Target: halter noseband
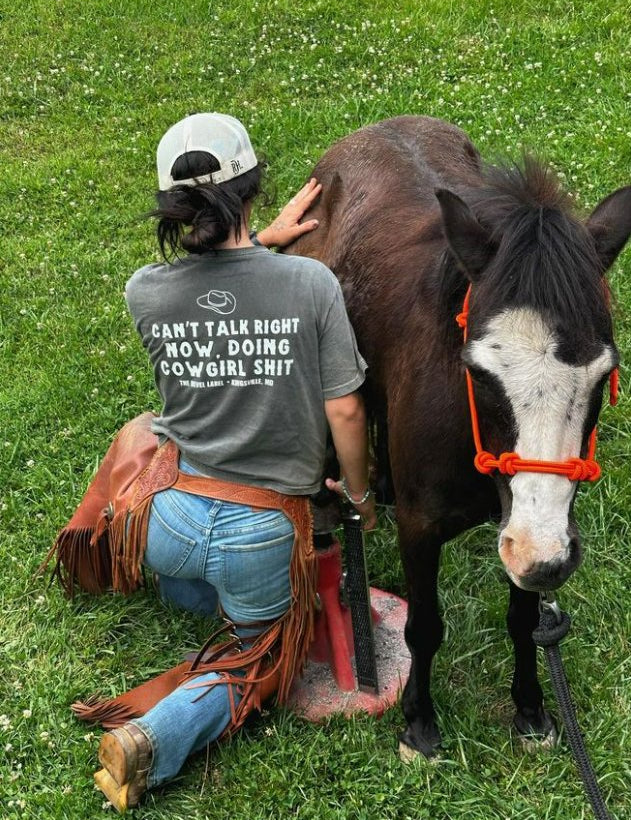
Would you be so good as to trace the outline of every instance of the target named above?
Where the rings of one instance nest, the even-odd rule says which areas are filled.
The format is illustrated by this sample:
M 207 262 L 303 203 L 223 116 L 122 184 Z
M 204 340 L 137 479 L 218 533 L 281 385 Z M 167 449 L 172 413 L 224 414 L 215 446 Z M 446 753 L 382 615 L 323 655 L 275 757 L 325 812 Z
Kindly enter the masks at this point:
M 467 389 L 473 436 L 476 452 L 473 464 L 480 473 L 489 474 L 497 469 L 500 473 L 513 476 L 518 472 L 534 472 L 564 475 L 571 481 L 587 480 L 594 481 L 600 477 L 601 469 L 595 458 L 597 432 L 595 426 L 589 437 L 587 458 L 571 458 L 564 461 L 553 461 L 529 459 L 522 459 L 516 452 L 504 452 L 496 457 L 482 446 L 472 378 L 468 369 L 466 369 Z M 462 312 L 456 316 L 456 322 L 463 330 L 464 341 L 466 342 L 471 286 L 470 284 L 465 295 Z M 618 396 L 618 368 L 610 373 L 610 404 L 615 406 Z

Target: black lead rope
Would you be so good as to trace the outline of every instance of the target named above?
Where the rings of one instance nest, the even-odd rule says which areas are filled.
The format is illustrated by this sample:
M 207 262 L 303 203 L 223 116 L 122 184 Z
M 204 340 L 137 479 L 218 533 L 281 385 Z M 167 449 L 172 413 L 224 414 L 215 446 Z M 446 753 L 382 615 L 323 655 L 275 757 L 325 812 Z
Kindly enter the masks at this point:
M 533 641 L 544 650 L 553 687 L 569 744 L 594 813 L 598 820 L 613 820 L 608 812 L 601 792 L 597 782 L 596 775 L 584 745 L 584 741 L 577 720 L 576 713 L 563 665 L 559 647 L 559 643 L 567 634 L 570 628 L 570 616 L 561 610 L 552 593 L 540 593 L 540 625 L 533 631 Z

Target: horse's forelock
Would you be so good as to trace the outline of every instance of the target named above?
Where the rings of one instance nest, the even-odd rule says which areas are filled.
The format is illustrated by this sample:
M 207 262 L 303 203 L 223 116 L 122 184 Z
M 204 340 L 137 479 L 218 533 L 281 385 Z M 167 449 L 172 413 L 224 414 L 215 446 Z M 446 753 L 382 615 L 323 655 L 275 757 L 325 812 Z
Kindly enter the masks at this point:
M 589 334 L 591 328 L 598 334 L 608 323 L 608 301 L 593 240 L 575 213 L 569 196 L 563 189 L 553 171 L 531 157 L 526 157 L 522 165 L 492 167 L 485 170 L 483 186 L 472 193 L 471 205 L 481 223 L 488 231 L 498 250 L 481 283 L 490 310 L 496 310 L 507 305 L 528 306 L 552 316 L 562 325 L 570 325 Z
M 480 188 L 480 202 L 487 200 L 491 210 L 502 202 L 502 197 L 506 198 L 505 204 L 510 209 L 511 202 L 537 208 L 542 207 L 557 208 L 570 212 L 573 206 L 571 198 L 563 187 L 557 173 L 549 166 L 531 154 L 524 154 L 520 163 L 505 162 L 494 165 L 487 165 L 483 168 L 482 175 L 483 184 Z

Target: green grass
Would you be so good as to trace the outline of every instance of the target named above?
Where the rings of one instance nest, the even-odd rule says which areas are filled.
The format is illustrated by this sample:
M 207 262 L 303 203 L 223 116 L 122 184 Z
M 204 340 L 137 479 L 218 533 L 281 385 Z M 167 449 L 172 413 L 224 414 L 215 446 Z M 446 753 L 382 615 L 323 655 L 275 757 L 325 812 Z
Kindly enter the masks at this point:
M 158 405 L 151 374 L 124 307 L 122 291 L 129 274 L 156 255 L 151 225 L 139 217 L 153 206 L 155 146 L 166 127 L 193 110 L 220 110 L 240 115 L 269 162 L 279 205 L 297 188 L 329 144 L 360 125 L 402 113 L 425 113 L 449 119 L 465 128 L 486 157 L 517 154 L 526 145 L 548 157 L 585 209 L 631 179 L 631 31 L 627 3 L 617 0 L 585 2 L 391 2 L 253 2 L 149 0 L 31 0 L 27 3 L 0 3 L 0 145 L 2 160 L 0 284 L 0 715 L 0 817 L 5 818 L 91 818 L 103 816 L 102 797 L 91 788 L 99 734 L 71 718 L 68 703 L 95 690 L 116 693 L 175 662 L 207 635 L 209 623 L 164 609 L 149 595 L 68 600 L 32 576 L 58 529 L 68 520 L 113 432 L 131 416 Z M 313 727 L 278 709 L 230 744 L 188 762 L 176 783 L 149 796 L 137 814 L 149 818 L 324 818 L 515 820 L 574 820 L 591 817 L 565 746 L 547 755 L 525 756 L 509 733 L 511 653 L 504 626 L 506 593 L 490 527 L 483 527 L 447 547 L 441 576 L 447 639 L 435 663 L 435 696 L 446 746 L 441 763 L 404 768 L 396 757 L 396 735 L 404 723 L 397 707 L 378 721 L 364 716 Z M 583 730 L 613 816 L 631 817 L 631 636 L 629 540 L 631 425 L 627 358 L 631 347 L 631 253 L 627 250 L 611 273 L 622 362 L 622 402 L 602 415 L 599 452 L 605 475 L 596 486 L 581 489 L 576 510 L 586 546 L 586 563 L 561 593 L 576 626 L 563 648 Z M 367 542 L 372 583 L 400 593 L 402 580 L 393 527 L 385 520 Z M 255 216 L 260 226 L 275 213 L 271 207 Z

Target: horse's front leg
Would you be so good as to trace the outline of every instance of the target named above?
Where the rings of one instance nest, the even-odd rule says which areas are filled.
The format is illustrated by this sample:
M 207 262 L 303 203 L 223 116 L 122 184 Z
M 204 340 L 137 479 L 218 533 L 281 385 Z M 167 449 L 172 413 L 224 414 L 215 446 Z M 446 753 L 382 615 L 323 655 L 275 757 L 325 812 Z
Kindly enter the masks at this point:
M 439 610 L 437 590 L 440 550 L 443 540 L 436 537 L 419 539 L 407 535 L 399 519 L 399 537 L 408 590 L 408 611 L 405 629 L 405 639 L 411 654 L 411 665 L 409 677 L 403 692 L 402 707 L 408 725 L 400 736 L 400 756 L 406 761 L 420 752 L 427 757 L 435 755 L 440 745 L 441 737 L 436 723 L 435 712 L 430 691 L 430 679 L 432 660 L 442 641 L 443 625 Z
M 510 590 L 510 598 L 507 619 L 508 631 L 514 646 L 515 665 L 511 693 L 516 709 L 514 725 L 522 739 L 527 743 L 548 746 L 553 746 L 556 742 L 558 735 L 555 721 L 543 705 L 543 694 L 537 675 L 536 646 L 531 636 L 539 621 L 538 593 L 522 590 L 509 580 Z

